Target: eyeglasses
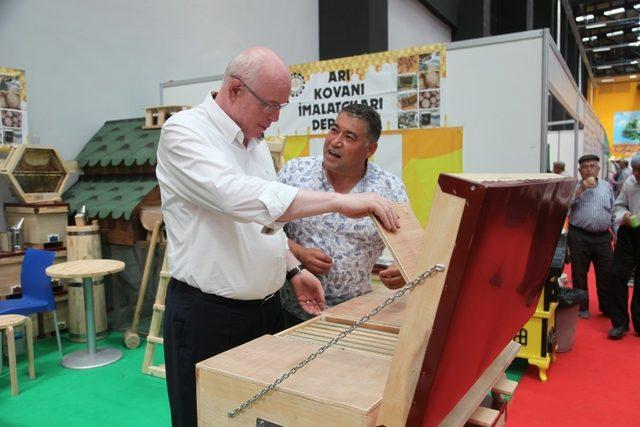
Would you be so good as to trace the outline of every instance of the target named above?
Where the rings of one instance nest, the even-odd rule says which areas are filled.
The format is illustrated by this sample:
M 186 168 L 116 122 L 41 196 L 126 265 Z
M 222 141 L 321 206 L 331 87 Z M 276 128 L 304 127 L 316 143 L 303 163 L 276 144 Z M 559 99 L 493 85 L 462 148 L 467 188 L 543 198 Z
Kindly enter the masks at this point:
M 273 113 L 279 111 L 284 107 L 288 105 L 288 102 L 280 104 L 273 104 L 267 102 L 258 95 L 241 79 L 235 75 L 231 75 L 231 77 L 236 79 L 240 81 L 245 88 L 260 102 L 263 108 L 263 111 L 268 114 Z

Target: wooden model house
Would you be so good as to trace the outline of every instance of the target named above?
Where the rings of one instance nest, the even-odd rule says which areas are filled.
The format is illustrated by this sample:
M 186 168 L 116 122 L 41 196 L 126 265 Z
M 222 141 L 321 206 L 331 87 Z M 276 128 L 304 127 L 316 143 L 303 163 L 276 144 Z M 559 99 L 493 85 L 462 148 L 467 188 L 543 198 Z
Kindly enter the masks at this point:
M 144 206 L 154 207 L 160 206 L 160 192 L 155 175 L 156 155 L 160 129 L 144 129 L 145 118 L 130 119 L 107 121 L 85 146 L 76 159 L 83 172 L 78 182 L 63 194 L 63 200 L 70 204 L 70 212 L 73 213 L 85 206 L 88 216 L 99 221 L 104 243 L 131 245 L 140 240 L 144 240 L 147 234 L 140 221 L 140 211 Z

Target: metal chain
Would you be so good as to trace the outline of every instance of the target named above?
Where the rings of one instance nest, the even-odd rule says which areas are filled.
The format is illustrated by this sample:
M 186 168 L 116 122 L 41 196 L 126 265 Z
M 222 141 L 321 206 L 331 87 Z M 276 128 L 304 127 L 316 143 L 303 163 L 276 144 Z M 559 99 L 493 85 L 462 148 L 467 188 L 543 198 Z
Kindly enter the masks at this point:
M 383 309 L 423 282 L 428 277 L 437 272 L 444 272 L 445 266 L 441 264 L 435 264 L 434 266 L 426 270 L 410 282 L 405 285 L 394 294 L 377 307 L 373 309 L 370 313 L 364 316 L 348 328 L 344 330 L 331 340 L 306 358 L 280 377 L 235 409 L 227 413 L 228 418 L 233 418 L 240 412 L 246 409 L 267 393 L 272 390 L 295 373 L 300 369 L 316 358 L 356 329 L 357 328 L 368 321 Z

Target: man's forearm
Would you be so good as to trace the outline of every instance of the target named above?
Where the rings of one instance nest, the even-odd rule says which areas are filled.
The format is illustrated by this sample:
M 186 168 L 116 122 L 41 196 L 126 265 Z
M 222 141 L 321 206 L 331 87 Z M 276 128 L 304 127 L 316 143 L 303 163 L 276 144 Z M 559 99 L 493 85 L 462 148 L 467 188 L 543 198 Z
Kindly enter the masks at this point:
M 301 264 L 301 263 L 296 257 L 293 252 L 290 249 L 286 251 L 286 270 L 288 271 Z M 291 244 L 291 240 L 290 243 L 288 244 Z
M 301 259 L 301 254 L 300 256 L 301 250 L 305 248 L 304 247 L 293 240 L 292 239 L 288 239 L 288 246 L 290 251 L 293 255 L 293 256 L 299 260 Z
M 286 222 L 302 218 L 333 212 L 339 211 L 339 200 L 342 195 L 338 193 L 328 192 L 321 192 L 305 190 L 301 189 L 297 194 L 294 200 L 288 208 L 278 220 L 280 222 Z

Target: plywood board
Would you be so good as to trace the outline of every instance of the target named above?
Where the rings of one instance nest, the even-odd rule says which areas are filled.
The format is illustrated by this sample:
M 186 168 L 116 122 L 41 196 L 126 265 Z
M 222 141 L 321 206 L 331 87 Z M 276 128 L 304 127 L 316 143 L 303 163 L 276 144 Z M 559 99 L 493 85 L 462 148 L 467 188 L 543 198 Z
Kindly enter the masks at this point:
M 234 409 L 266 385 L 282 375 L 320 346 L 282 337 L 267 335 L 197 364 L 199 418 L 215 425 L 235 424 L 254 425 L 257 416 L 284 425 L 363 425 L 362 420 L 374 411 L 379 404 L 390 361 L 386 359 L 335 349 L 329 350 L 284 382 L 275 390 L 248 410 L 232 420 L 226 418 L 226 413 Z M 224 392 L 217 390 L 224 383 Z M 291 405 L 296 402 L 300 406 Z
M 386 385 L 383 400 L 378 417 L 377 423 L 388 427 L 404 425 L 411 405 L 418 377 L 416 373 L 420 371 L 425 355 L 425 351 L 429 340 L 448 270 L 435 274 L 413 290 L 407 304 L 396 351 Z M 419 270 L 441 263 L 448 269 L 465 203 L 464 199 L 444 193 L 437 186 L 430 216 L 425 235 L 429 237 L 429 244 L 417 259 L 413 253 L 405 255 L 401 249 L 394 247 L 395 242 L 402 241 L 391 233 L 380 229 L 382 234 L 387 236 L 385 240 L 391 244 L 391 250 L 394 255 L 399 257 L 398 261 L 399 265 L 413 265 L 414 271 L 404 271 L 407 276 L 412 277 L 417 275 Z M 412 259 L 407 263 L 403 256 Z

